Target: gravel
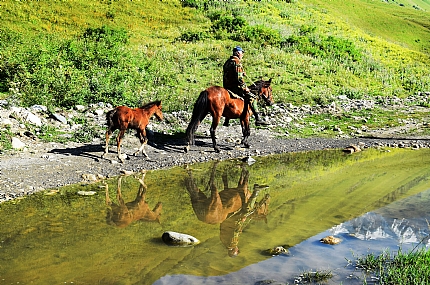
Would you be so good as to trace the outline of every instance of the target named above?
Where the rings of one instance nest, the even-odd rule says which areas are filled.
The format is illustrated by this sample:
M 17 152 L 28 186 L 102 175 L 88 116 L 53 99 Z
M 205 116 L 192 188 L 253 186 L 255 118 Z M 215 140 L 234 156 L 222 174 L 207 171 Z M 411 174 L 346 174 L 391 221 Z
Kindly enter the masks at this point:
M 116 154 L 116 147 L 110 145 L 110 153 L 104 158 L 100 158 L 104 151 L 103 133 L 91 143 L 85 144 L 72 142 L 64 144 L 56 143 L 44 143 L 20 126 L 12 126 L 13 133 L 20 134 L 19 138 L 25 143 L 25 149 L 0 152 L 0 202 L 11 200 L 43 190 L 53 189 L 66 185 L 102 179 L 119 175 L 125 172 L 137 172 L 143 169 L 149 170 L 162 169 L 202 162 L 250 157 L 256 158 L 262 156 L 291 152 L 331 149 L 343 149 L 352 145 L 359 145 L 363 148 L 384 146 L 417 148 L 430 147 L 430 137 L 424 137 L 400 135 L 399 128 L 387 128 L 366 133 L 366 139 L 359 134 L 353 135 L 339 134 L 337 138 L 328 139 L 320 138 L 302 139 L 290 138 L 285 134 L 276 133 L 275 128 L 255 128 L 252 118 L 251 127 L 250 148 L 244 148 L 240 145 L 241 131 L 239 121 L 231 121 L 230 127 L 219 126 L 217 130 L 217 140 L 221 149 L 220 153 L 214 152 L 209 134 L 210 116 L 202 122 L 197 132 L 196 146 L 192 146 L 188 153 L 184 153 L 185 139 L 172 134 L 172 129 L 185 129 L 191 115 L 186 111 L 166 114 L 163 123 L 152 120 L 148 128 L 149 143 L 145 148 L 149 158 L 139 155 L 135 157 L 131 155 L 139 147 L 139 140 L 132 134 L 126 134 L 123 141 L 122 152 L 129 155 L 124 163 L 119 163 Z M 273 126 L 300 121 L 300 118 L 310 113 L 328 111 L 332 112 L 340 107 L 344 110 L 354 108 L 374 108 L 375 102 L 363 101 L 356 103 L 351 100 L 349 105 L 344 102 L 336 106 L 314 107 L 285 105 L 281 104 L 276 106 L 265 117 Z M 84 109 L 89 113 L 85 115 L 93 119 L 94 124 L 104 125 L 104 112 L 112 107 L 108 105 L 98 105 L 87 108 L 80 106 L 71 112 L 80 112 Z M 73 133 L 77 127 L 59 122 L 77 114 L 58 114 L 57 118 L 50 115 L 48 119 L 39 113 L 42 123 L 59 125 L 68 128 L 68 132 Z M 16 116 L 11 115 L 11 108 L 2 107 L 0 103 L 0 119 L 13 121 Z M 417 124 L 406 122 L 400 129 L 417 129 Z M 394 102 L 398 108 L 400 102 Z

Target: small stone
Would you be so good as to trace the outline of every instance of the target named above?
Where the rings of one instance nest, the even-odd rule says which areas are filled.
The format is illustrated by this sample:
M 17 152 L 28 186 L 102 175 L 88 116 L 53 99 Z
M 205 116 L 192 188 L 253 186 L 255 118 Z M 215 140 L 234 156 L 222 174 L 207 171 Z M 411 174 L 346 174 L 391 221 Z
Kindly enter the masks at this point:
M 76 105 L 75 108 L 75 110 L 79 111 L 83 111 L 87 108 L 85 106 L 81 105 Z
M 83 196 L 91 196 L 96 194 L 98 192 L 92 191 L 78 191 L 77 194 Z
M 97 178 L 95 174 L 82 174 L 82 178 L 87 181 L 96 181 L 97 179 Z
M 14 124 L 13 123 L 10 119 L 6 118 L 7 119 L 2 119 L 0 122 L 0 126 L 6 126 L 10 127 Z
M 63 116 L 61 114 L 55 113 L 51 115 L 53 116 L 52 117 L 58 121 L 64 124 L 67 124 L 67 119 Z
M 93 112 L 98 116 L 102 116 L 104 114 L 104 110 L 100 109 L 97 109 Z
M 40 118 L 32 113 L 29 112 L 25 118 L 27 122 L 28 122 L 39 127 L 42 126 L 42 123 Z
M 248 163 L 248 165 L 251 165 L 256 162 L 256 160 L 249 156 L 244 158 L 243 157 L 242 161 Z
M 131 171 L 125 170 L 121 170 L 120 173 L 124 175 L 131 175 L 135 172 Z
M 289 254 L 288 248 L 287 250 L 284 246 L 276 246 L 276 247 L 269 249 L 268 248 L 265 252 L 270 255 L 274 256 L 284 254 Z

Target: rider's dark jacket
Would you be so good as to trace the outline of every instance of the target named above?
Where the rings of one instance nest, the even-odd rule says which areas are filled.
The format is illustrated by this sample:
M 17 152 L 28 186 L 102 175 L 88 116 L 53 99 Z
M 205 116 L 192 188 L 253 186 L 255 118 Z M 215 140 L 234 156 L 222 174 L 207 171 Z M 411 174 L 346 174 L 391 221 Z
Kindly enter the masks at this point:
M 247 86 L 246 85 L 244 79 L 244 72 L 241 61 L 237 56 L 232 56 L 223 64 L 223 87 L 230 90 L 238 95 L 242 96 Z

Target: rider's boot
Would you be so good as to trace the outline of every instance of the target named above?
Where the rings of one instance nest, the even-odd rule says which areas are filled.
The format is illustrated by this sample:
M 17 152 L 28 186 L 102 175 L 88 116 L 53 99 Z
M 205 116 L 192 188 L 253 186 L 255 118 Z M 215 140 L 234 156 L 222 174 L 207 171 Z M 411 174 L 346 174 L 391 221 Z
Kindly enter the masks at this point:
M 265 121 L 260 118 L 259 113 L 254 112 L 255 120 L 255 125 L 258 126 L 266 126 L 271 124 Z
M 251 103 L 251 109 L 255 117 L 255 125 L 258 126 L 265 126 L 270 125 L 269 123 L 261 119 L 258 111 L 257 110 L 256 101 L 255 101 Z

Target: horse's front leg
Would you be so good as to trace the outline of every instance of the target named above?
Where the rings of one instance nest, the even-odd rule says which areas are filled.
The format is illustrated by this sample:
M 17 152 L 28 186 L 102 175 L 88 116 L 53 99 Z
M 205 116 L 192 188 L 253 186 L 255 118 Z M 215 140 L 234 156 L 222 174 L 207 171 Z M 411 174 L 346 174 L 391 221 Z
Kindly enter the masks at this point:
M 139 139 L 141 143 L 141 145 L 139 149 L 134 153 L 134 156 L 138 156 L 137 155 L 140 151 L 146 158 L 150 158 L 149 157 L 145 151 L 144 148 L 148 141 L 147 137 L 146 136 L 146 129 L 139 131 Z
M 219 153 L 220 152 L 220 148 L 217 146 L 216 137 L 216 129 L 220 121 L 220 117 L 218 117 L 214 116 L 213 119 L 212 124 L 210 130 L 211 137 L 213 145 L 215 152 Z

